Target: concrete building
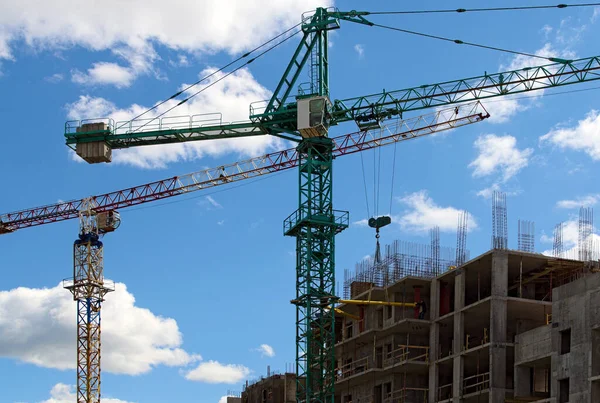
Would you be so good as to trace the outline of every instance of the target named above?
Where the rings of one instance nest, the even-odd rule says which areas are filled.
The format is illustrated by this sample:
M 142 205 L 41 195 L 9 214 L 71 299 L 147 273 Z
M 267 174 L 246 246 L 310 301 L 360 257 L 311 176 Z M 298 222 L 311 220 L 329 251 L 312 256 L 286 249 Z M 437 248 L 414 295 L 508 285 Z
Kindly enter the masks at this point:
M 348 284 L 352 300 L 365 300 L 365 305 L 348 304 L 339 307 L 348 314 L 338 316 L 336 351 L 337 368 L 336 397 L 337 403 L 503 402 L 538 401 L 557 402 L 599 402 L 600 361 L 590 356 L 600 337 L 600 293 L 600 274 L 590 274 L 590 263 L 510 250 L 493 250 L 439 275 L 432 271 L 421 271 L 413 264 L 408 271 L 393 262 L 373 268 L 371 277 L 363 273 Z M 414 302 L 427 301 L 428 309 L 420 319 Z M 393 302 L 395 306 L 369 305 L 368 300 Z
M 246 384 L 241 395 L 241 403 L 296 403 L 296 375 L 292 373 L 279 374 L 269 375 L 251 384 Z
M 549 324 L 518 335 L 516 339 L 515 370 L 515 392 L 516 396 L 541 398 L 539 402 L 600 402 L 600 274 L 593 274 L 553 290 L 552 316 Z
M 468 261 L 459 267 L 447 266 L 450 261 L 442 259 L 437 266 L 431 260 L 399 253 L 403 248 L 394 248 L 383 262 L 369 267 L 365 265 L 353 275 L 347 273 L 344 298 L 354 300 L 338 307 L 346 314 L 336 314 L 336 403 L 446 403 L 515 402 L 589 403 L 600 402 L 600 275 L 597 263 L 577 261 L 518 251 L 495 249 Z M 271 376 L 245 387 L 240 403 L 295 403 L 296 382 L 294 373 Z M 414 304 L 425 301 L 425 310 Z

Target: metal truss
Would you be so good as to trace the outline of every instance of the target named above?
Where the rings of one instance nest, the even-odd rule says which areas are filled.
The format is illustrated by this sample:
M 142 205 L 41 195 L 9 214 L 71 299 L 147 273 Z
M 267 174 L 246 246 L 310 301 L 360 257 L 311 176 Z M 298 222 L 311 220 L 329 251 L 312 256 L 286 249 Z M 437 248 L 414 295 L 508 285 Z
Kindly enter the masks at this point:
M 291 148 L 247 160 L 153 182 L 146 184 L 91 197 L 94 212 L 111 211 L 188 193 L 285 170 L 298 166 L 299 157 L 297 149 Z M 420 137 L 482 121 L 489 116 L 479 101 L 469 104 L 441 109 L 433 113 L 403 120 L 395 119 L 384 122 L 379 128 L 351 133 L 333 138 L 334 148 L 331 155 L 337 157 Z M 63 202 L 31 209 L 0 215 L 0 234 L 12 232 L 19 229 L 55 222 L 78 218 L 85 199 Z
M 62 285 L 72 293 L 74 299 L 77 303 L 77 403 L 99 403 L 101 394 L 100 386 L 101 380 L 101 304 L 106 294 L 114 290 L 114 285 L 104 282 L 103 271 L 103 244 L 99 239 L 98 230 L 94 215 L 91 210 L 93 204 L 89 199 L 84 202 L 85 210 L 81 212 L 79 237 L 74 243 L 74 259 L 73 278 L 65 280 Z
M 293 302 L 296 306 L 296 345 L 297 401 L 309 403 L 334 403 L 335 364 L 334 345 L 335 337 L 334 322 L 335 318 L 333 309 L 328 309 L 336 302 L 334 261 L 335 251 L 335 235 L 348 227 L 349 216 L 348 212 L 334 210 L 332 203 L 332 179 L 333 143 L 331 139 L 324 137 L 304 139 L 298 148 L 300 163 L 299 171 L 300 189 L 300 201 L 298 210 L 284 221 L 284 234 L 296 237 L 296 298 Z

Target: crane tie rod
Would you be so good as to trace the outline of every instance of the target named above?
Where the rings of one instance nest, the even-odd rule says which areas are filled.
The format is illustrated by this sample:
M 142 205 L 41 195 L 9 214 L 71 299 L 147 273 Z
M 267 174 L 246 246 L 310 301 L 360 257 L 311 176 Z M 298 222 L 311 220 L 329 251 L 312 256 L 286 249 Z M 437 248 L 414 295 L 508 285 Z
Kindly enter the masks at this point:
M 567 63 L 570 61 L 564 59 L 552 57 L 546 57 L 534 54 L 501 48 L 468 42 L 458 39 L 453 39 L 445 37 L 423 33 L 404 29 L 386 25 L 373 23 L 369 25 L 377 27 L 409 34 L 414 35 L 450 42 L 461 45 L 466 45 L 476 47 L 508 53 L 546 60 L 557 63 Z
M 223 80 L 251 63 L 264 55 L 287 41 L 302 31 L 303 30 L 299 29 L 291 35 L 271 46 L 253 58 L 248 60 L 243 64 L 230 71 L 216 80 L 205 86 L 196 92 L 180 101 L 175 105 L 154 117 L 150 120 L 137 128 L 133 131 L 131 133 L 137 132 L 146 126 L 153 121 L 165 115 L 176 108 Z
M 205 76 L 174 94 L 168 98 L 156 104 L 130 120 L 127 121 L 117 128 L 118 129 L 136 120 L 159 107 L 169 101 L 176 98 L 187 91 L 212 77 L 222 71 L 242 60 L 258 50 L 275 41 L 300 26 L 301 22 L 284 31 L 272 38 L 242 55 L 236 59 L 216 70 Z M 266 53 L 300 32 L 301 31 L 296 31 L 295 33 L 255 57 L 249 60 L 243 65 L 234 70 L 234 72 L 238 70 L 242 67 L 249 64 Z M 143 125 L 142 127 L 156 119 L 164 115 L 167 111 Z M 219 80 L 204 88 L 203 90 L 220 81 Z M 187 99 L 177 105 L 178 106 L 187 100 Z M 169 111 L 173 109 L 172 107 Z
M 368 15 L 391 15 L 414 14 L 429 14 L 452 13 L 480 12 L 497 11 L 519 11 L 528 10 L 551 9 L 557 8 L 560 9 L 570 7 L 581 7 L 600 6 L 600 3 L 578 3 L 574 4 L 565 4 L 551 5 L 529 6 L 504 7 L 492 8 L 479 8 L 467 9 L 463 8 L 455 9 L 426 10 L 398 11 L 390 11 L 368 12 Z

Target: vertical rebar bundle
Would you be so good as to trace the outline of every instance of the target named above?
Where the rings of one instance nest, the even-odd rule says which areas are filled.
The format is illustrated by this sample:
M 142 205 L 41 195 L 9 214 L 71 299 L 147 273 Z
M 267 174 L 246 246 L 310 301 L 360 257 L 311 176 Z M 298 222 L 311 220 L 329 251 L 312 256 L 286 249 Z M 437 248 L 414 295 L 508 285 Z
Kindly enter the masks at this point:
M 563 223 L 561 222 L 556 225 L 554 229 L 553 255 L 555 257 L 563 257 Z
M 458 217 L 457 236 L 456 261 L 456 265 L 460 266 L 466 262 L 466 253 L 465 255 L 466 247 L 466 243 L 468 227 L 468 213 L 465 209 L 459 213 Z
M 432 245 L 414 243 L 403 241 L 395 241 L 390 245 L 385 245 L 385 254 L 382 258 L 380 263 L 376 263 L 372 258 L 367 258 L 356 264 L 354 271 L 344 270 L 344 299 L 350 299 L 374 287 L 385 287 L 395 283 L 404 277 L 410 276 L 424 278 L 432 278 L 451 267 L 456 265 L 456 250 L 448 247 L 439 247 L 437 268 L 440 270 L 436 272 L 433 256 Z M 469 251 L 464 251 L 465 261 L 469 258 Z
M 440 237 L 439 226 L 435 226 L 430 230 L 431 242 L 431 257 L 433 270 L 436 276 L 440 273 Z
M 508 247 L 507 213 L 506 200 L 506 194 L 498 191 L 494 191 L 492 201 L 492 217 L 493 225 L 492 248 L 495 249 L 507 249 Z
M 579 260 L 584 261 L 588 261 L 592 260 L 592 244 L 593 222 L 593 209 L 590 207 L 585 208 L 581 207 L 579 212 L 578 233 L 578 240 Z
M 518 250 L 533 253 L 535 250 L 535 225 L 533 221 L 518 220 Z

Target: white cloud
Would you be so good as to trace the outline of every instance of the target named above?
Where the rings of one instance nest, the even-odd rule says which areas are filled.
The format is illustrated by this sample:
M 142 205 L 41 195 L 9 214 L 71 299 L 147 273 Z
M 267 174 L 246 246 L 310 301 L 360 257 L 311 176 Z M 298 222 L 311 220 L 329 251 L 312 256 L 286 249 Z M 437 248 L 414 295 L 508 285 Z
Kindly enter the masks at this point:
M 190 66 L 190 62 L 188 58 L 185 54 L 180 54 L 177 56 L 177 60 L 171 60 L 170 59 L 169 64 L 174 67 L 186 67 Z
M 557 202 L 556 206 L 560 208 L 571 209 L 582 207 L 588 207 L 592 206 L 596 204 L 600 201 L 600 194 L 590 194 L 590 195 L 579 197 L 573 200 L 562 200 Z
M 542 27 L 541 31 L 544 35 L 545 39 L 548 39 L 549 34 L 553 31 L 553 27 L 547 24 Z
M 219 220 L 221 221 L 217 221 L 217 224 L 220 226 L 224 225 L 225 221 L 226 220 Z
M 500 189 L 499 184 L 495 183 L 490 186 L 491 187 L 485 188 L 477 192 L 477 196 L 482 197 L 485 199 L 488 199 L 492 197 L 494 191 L 499 191 Z
M 364 45 L 360 44 L 355 44 L 354 49 L 357 53 L 359 58 L 363 58 L 364 54 Z
M 227 398 L 230 397 L 235 397 L 231 395 L 225 395 L 227 396 L 223 396 L 220 398 L 218 403 L 227 403 Z
M 578 219 L 574 218 L 563 223 L 562 238 L 563 245 L 566 249 L 571 248 L 576 246 L 578 242 L 578 236 L 579 232 L 578 225 Z M 549 235 L 543 234 L 540 241 L 547 243 L 553 243 L 553 234 Z
M 600 116 L 597 110 L 591 110 L 583 120 L 578 121 L 577 125 L 573 127 L 558 127 L 540 137 L 540 143 L 548 142 L 562 149 L 570 149 L 576 151 L 582 151 L 589 155 L 594 160 L 600 160 Z
M 362 219 L 357 221 L 356 221 L 351 224 L 358 226 L 359 227 L 367 227 L 368 225 L 368 219 Z
M 285 148 L 285 142 L 274 136 L 260 136 L 252 138 L 242 138 L 210 140 L 155 146 L 137 147 L 113 151 L 113 163 L 131 165 L 143 168 L 164 168 L 170 163 L 182 160 L 186 161 L 199 159 L 206 155 L 219 156 L 229 153 L 236 153 L 239 158 L 254 156 Z M 258 83 L 248 70 L 242 69 L 201 93 L 165 116 L 187 116 L 212 113 L 211 118 L 215 119 L 219 117 L 216 113 L 222 113 L 223 123 L 248 119 L 248 106 L 254 101 L 268 99 L 272 93 Z M 92 117 L 109 117 L 117 121 L 127 121 L 147 110 L 146 106 L 134 104 L 122 110 L 106 99 L 87 96 L 81 96 L 78 101 L 66 106 L 69 119 L 77 120 Z M 165 103 L 152 112 L 145 115 L 142 119 L 154 117 L 177 104 L 178 100 L 172 100 Z M 216 70 L 209 67 L 198 75 L 203 77 L 212 73 Z M 224 73 L 218 73 L 204 84 L 208 85 L 221 77 Z M 186 93 L 187 94 L 198 91 L 201 87 L 196 87 Z M 172 123 L 179 120 L 164 119 L 163 121 Z M 183 83 L 181 90 L 188 85 Z M 218 124 L 215 120 L 210 124 Z M 195 123 L 200 122 L 197 117 Z
M 222 208 L 222 205 L 216 201 L 213 197 L 209 196 L 205 196 L 205 198 L 210 204 L 211 205 L 216 208 Z
M 267 344 L 262 344 L 257 348 L 254 350 L 260 352 L 263 357 L 265 356 L 271 358 L 275 356 L 275 353 L 274 348 Z
M 473 176 L 478 177 L 487 176 L 499 172 L 503 175 L 501 180 L 505 182 L 515 175 L 522 169 L 528 165 L 528 160 L 534 150 L 530 148 L 519 150 L 516 146 L 516 138 L 510 135 L 502 136 L 491 134 L 479 136 L 474 145 L 479 151 L 477 158 L 470 163 L 468 167 L 473 168 Z
M 90 85 L 100 85 L 107 84 L 116 86 L 118 88 L 129 87 L 134 79 L 136 74 L 130 69 L 114 63 L 101 62 L 93 64 L 92 68 L 88 69 L 87 73 L 83 73 L 78 70 L 72 70 L 72 81 L 79 84 Z
M 460 210 L 453 207 L 442 207 L 436 204 L 431 197 L 428 196 L 427 191 L 422 190 L 408 195 L 399 199 L 400 202 L 407 206 L 407 208 L 396 221 L 400 223 L 401 228 L 406 231 L 411 231 L 425 233 L 435 226 L 439 226 L 441 232 L 452 232 L 456 231 Z M 473 217 L 469 214 L 468 229 L 470 231 L 477 228 L 477 223 Z
M 563 222 L 562 238 L 563 252 L 561 257 L 573 259 L 579 259 L 579 253 L 578 241 L 579 237 L 579 226 L 577 217 L 573 216 L 570 220 Z M 592 249 L 591 252 L 593 259 L 600 259 L 599 253 L 600 251 L 600 236 L 596 233 L 592 233 L 589 240 Z M 554 239 L 554 235 L 549 235 L 543 234 L 540 241 L 544 243 L 552 244 Z M 553 251 L 551 248 L 542 252 L 544 255 L 553 256 Z
M 75 368 L 76 358 L 76 305 L 69 292 L 59 285 L 55 287 L 39 289 L 21 287 L 7 291 L 0 291 L 0 357 L 6 357 L 43 367 L 65 370 Z M 115 292 L 108 294 L 102 308 L 102 370 L 110 373 L 135 375 L 148 372 L 154 367 L 161 365 L 178 367 L 187 365 L 200 358 L 181 349 L 182 336 L 174 319 L 157 316 L 149 310 L 136 306 L 134 297 L 122 283 L 117 283 Z
M 153 44 L 181 52 L 213 52 L 224 51 L 237 53 L 254 47 L 300 21 L 302 13 L 320 6 L 327 7 L 334 3 L 330 0 L 292 0 L 275 2 L 264 0 L 250 0 L 242 1 L 226 0 L 214 2 L 175 0 L 171 2 L 156 0 L 132 0 L 125 2 L 118 0 L 105 0 L 100 8 L 93 2 L 78 3 L 71 0 L 58 0 L 41 2 L 37 0 L 0 0 L 0 59 L 13 59 L 12 48 L 25 45 L 37 50 L 67 50 L 78 46 L 95 51 L 123 48 L 133 50 L 145 49 L 145 55 L 153 52 Z M 118 10 L 118 19 L 106 18 L 105 10 Z
M 581 40 L 584 33 L 587 29 L 588 25 L 581 22 L 580 20 L 574 21 L 572 17 L 568 17 L 561 20 L 560 24 L 556 31 L 556 42 L 564 46 L 569 47 L 574 45 Z M 594 18 L 593 14 L 590 19 L 592 22 Z
M 502 69 L 513 70 L 521 70 L 521 69 L 534 67 L 549 63 L 547 60 L 545 62 L 541 59 L 519 54 L 514 57 L 513 58 L 508 66 L 501 66 Z M 564 51 L 560 51 L 554 48 L 551 43 L 546 43 L 543 47 L 534 52 L 535 55 L 547 58 L 558 57 L 564 57 L 575 56 L 572 54 Z
M 51 389 L 50 394 L 50 398 L 39 403 L 75 403 L 77 399 L 75 387 L 60 383 L 58 383 Z M 107 403 L 129 403 L 123 400 L 113 398 L 109 398 L 102 396 L 102 402 Z
M 52 75 L 44 78 L 44 80 L 50 83 L 57 83 L 63 80 L 64 78 L 63 74 L 57 73 L 56 73 Z
M 496 191 L 502 191 L 508 196 L 514 196 L 519 194 L 521 190 L 517 190 L 509 191 L 501 189 L 500 184 L 496 182 L 492 184 L 492 185 L 477 192 L 476 195 L 485 199 L 489 199 L 493 196 L 493 192 Z
M 490 114 L 489 123 L 503 123 L 507 121 L 518 112 L 526 110 L 531 106 L 531 102 L 534 102 L 544 95 L 544 90 L 540 89 L 527 96 L 533 99 L 528 103 L 509 97 L 504 97 L 500 99 L 487 100 L 482 102 Z M 523 55 L 517 55 L 512 58 L 509 64 L 500 66 L 500 71 L 505 71 L 520 70 L 526 68 L 538 66 L 549 62 Z M 559 51 L 553 48 L 552 43 L 547 43 L 533 54 L 547 58 L 554 57 L 575 58 L 574 53 L 567 50 Z M 541 31 L 546 32 L 552 27 L 546 26 Z
M 251 372 L 249 369 L 242 365 L 230 364 L 225 365 L 213 360 L 201 363 L 198 367 L 188 372 L 185 376 L 187 380 L 216 384 L 217 383 L 234 384 L 238 383 L 248 376 Z
M 590 21 L 593 23 L 597 20 L 598 16 L 600 16 L 600 7 L 595 7 L 594 10 L 593 14 Z
M 519 101 L 515 99 L 505 98 L 497 99 L 485 101 L 481 101 L 490 115 L 489 119 L 488 119 L 490 123 L 503 123 L 507 122 L 510 118 L 518 112 L 527 109 L 527 107 L 519 103 Z

